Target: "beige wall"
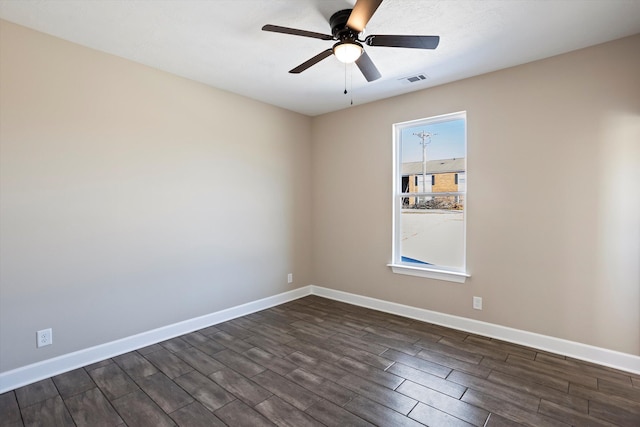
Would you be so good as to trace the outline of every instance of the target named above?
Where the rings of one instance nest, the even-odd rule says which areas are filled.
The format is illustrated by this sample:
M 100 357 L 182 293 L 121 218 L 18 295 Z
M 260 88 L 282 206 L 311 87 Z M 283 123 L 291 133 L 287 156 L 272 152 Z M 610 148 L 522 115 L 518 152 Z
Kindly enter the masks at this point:
M 310 118 L 215 89 L 2 21 L 0 32 L 0 372 L 294 289 L 285 279 L 293 271 L 296 285 L 310 284 Z M 35 331 L 52 326 L 54 346 L 35 349 Z
M 543 334 L 640 356 L 640 35 L 614 42 L 458 82 L 317 117 L 312 123 L 313 149 L 313 281 L 317 285 Z M 470 278 L 465 285 L 393 274 L 386 265 L 391 259 L 391 224 L 392 124 L 462 110 L 468 111 L 468 170 L 467 253 Z M 357 190 L 357 201 L 347 183 L 358 181 L 363 170 L 368 170 L 368 185 Z M 482 296 L 485 310 L 472 310 L 472 296 Z

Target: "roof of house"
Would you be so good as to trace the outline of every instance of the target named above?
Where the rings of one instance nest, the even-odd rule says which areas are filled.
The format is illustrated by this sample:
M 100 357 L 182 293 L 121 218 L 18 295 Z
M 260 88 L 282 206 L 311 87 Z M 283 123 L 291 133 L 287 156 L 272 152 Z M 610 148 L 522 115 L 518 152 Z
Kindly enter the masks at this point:
M 465 158 L 455 158 L 451 159 L 428 160 L 426 163 L 426 173 L 429 174 L 463 172 L 465 171 Z M 423 162 L 419 161 L 420 162 L 410 162 L 402 163 L 402 175 L 405 176 L 422 174 Z

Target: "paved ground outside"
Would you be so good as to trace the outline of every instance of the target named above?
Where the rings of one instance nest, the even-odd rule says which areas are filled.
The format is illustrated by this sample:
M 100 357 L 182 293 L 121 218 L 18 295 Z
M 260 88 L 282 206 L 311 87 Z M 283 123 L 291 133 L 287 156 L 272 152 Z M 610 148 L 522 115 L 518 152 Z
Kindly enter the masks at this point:
M 464 219 L 463 212 L 457 211 L 406 209 L 401 212 L 401 228 L 402 232 L 401 243 L 401 256 L 436 265 L 462 269 L 464 262 Z

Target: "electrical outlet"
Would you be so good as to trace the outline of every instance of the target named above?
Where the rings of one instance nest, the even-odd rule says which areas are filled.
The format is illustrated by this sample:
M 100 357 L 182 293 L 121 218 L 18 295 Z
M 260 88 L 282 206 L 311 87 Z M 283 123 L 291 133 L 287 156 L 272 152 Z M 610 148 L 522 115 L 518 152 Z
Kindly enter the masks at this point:
M 483 298 L 474 296 L 473 299 L 473 308 L 477 310 L 482 310 L 482 299 Z
M 287 276 L 287 280 L 289 284 L 293 283 L 293 274 L 291 273 L 290 272 Z
M 47 346 L 52 344 L 52 330 L 53 329 L 49 328 L 48 329 L 37 331 L 37 345 L 38 349 L 40 347 Z

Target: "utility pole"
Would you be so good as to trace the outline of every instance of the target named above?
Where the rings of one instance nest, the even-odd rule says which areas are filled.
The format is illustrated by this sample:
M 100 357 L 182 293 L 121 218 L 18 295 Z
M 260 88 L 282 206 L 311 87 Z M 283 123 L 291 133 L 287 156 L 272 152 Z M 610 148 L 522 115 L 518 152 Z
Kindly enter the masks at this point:
M 431 143 L 431 137 L 438 134 L 433 134 L 429 132 L 422 131 L 418 133 L 413 133 L 413 135 L 418 136 L 421 140 L 420 144 L 421 144 L 423 148 L 422 163 L 422 192 L 426 194 L 426 174 L 427 152 L 427 144 Z

